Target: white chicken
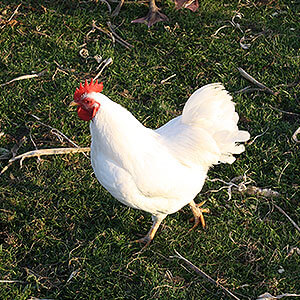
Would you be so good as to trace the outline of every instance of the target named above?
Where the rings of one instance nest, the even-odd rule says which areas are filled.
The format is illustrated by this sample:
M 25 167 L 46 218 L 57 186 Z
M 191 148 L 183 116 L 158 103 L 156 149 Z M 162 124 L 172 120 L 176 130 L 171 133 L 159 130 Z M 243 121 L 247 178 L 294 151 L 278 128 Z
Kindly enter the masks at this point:
M 101 93 L 103 85 L 91 80 L 90 85 L 87 81 L 75 91 L 73 105 L 77 105 L 77 110 L 79 118 L 90 122 L 91 141 L 91 162 L 96 176 L 99 181 L 110 193 L 114 197 L 125 205 L 148 212 L 152 214 L 153 224 L 147 235 L 138 241 L 150 244 L 160 224 L 166 216 L 176 212 L 186 205 L 190 204 L 195 220 L 195 228 L 201 221 L 203 228 L 205 224 L 202 213 L 208 211 L 195 204 L 194 199 L 202 189 L 209 167 L 219 163 L 232 163 L 236 160 L 232 154 L 238 154 L 244 151 L 244 146 L 238 143 L 247 141 L 250 137 L 249 133 L 238 129 L 237 123 L 239 118 L 235 110 L 235 105 L 231 100 L 232 98 L 220 83 L 209 84 L 199 89 L 192 94 L 185 105 L 181 115 L 171 120 L 163 126 L 155 130 L 147 128 L 140 123 L 130 112 Z

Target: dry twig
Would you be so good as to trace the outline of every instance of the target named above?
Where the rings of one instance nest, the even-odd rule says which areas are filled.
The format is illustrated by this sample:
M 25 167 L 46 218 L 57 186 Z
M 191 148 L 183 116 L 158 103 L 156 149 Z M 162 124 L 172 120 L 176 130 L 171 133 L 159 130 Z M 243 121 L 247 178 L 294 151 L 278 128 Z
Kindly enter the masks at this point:
M 247 142 L 248 145 L 250 145 L 254 143 L 256 139 L 264 135 L 269 129 L 269 127 L 267 127 L 267 129 L 262 133 L 254 137 L 251 141 Z
M 279 176 L 278 180 L 278 184 L 279 186 L 283 173 L 284 175 L 284 172 L 286 169 L 290 164 L 290 162 L 288 162 L 282 170 Z
M 258 81 L 250 75 L 244 70 L 241 68 L 239 67 L 237 68 L 241 75 L 246 79 L 252 83 L 257 86 L 264 91 L 265 91 L 273 95 L 277 95 L 279 93 L 275 92 Z
M 292 112 L 282 110 L 277 108 L 270 105 L 269 106 L 269 107 L 282 113 L 283 113 L 291 115 L 300 116 L 300 114 Z
M 5 23 L 0 29 L 3 29 L 6 25 L 7 24 L 12 21 L 12 20 L 17 13 L 19 8 L 22 4 L 22 3 L 18 5 L 16 9 L 15 9 L 13 13 L 7 21 L 4 21 Z
M 114 37 L 124 44 L 124 45 L 127 49 L 131 48 L 135 47 L 129 43 L 119 36 L 115 31 L 111 23 L 112 22 L 107 22 L 107 24 Z
M 32 136 L 32 132 L 31 134 L 32 128 L 30 128 L 29 136 L 31 141 L 35 148 L 35 150 L 38 150 L 37 146 Z M 40 163 L 41 161 L 40 157 L 37 157 L 37 162 Z
M 47 71 L 48 70 L 44 70 L 36 74 L 24 75 L 20 76 L 9 81 L 1 84 L 0 87 L 2 87 L 9 84 L 14 82 L 17 81 L 28 79 L 39 77 L 43 76 Z
M 109 3 L 107 2 L 109 1 L 103 0 L 99 0 L 102 2 L 106 4 L 108 8 L 110 15 L 111 13 L 111 7 Z
M 24 281 L 16 280 L 0 280 L 0 283 L 26 283 Z
M 7 21 L 8 22 L 10 22 L 14 17 L 17 13 L 19 8 L 22 4 L 23 3 L 20 3 L 15 10 L 11 16 Z
M 273 202 L 273 204 L 281 213 L 285 215 L 292 224 L 298 231 L 300 234 L 300 229 L 298 225 L 297 226 L 296 222 L 294 222 L 288 214 L 281 208 L 275 204 Z
M 44 298 L 30 297 L 32 298 L 28 298 L 28 300 L 53 300 L 55 299 L 49 298 Z
M 113 43 L 116 42 L 117 42 L 123 46 L 128 49 L 132 48 L 133 46 L 118 36 L 114 31 L 114 29 L 112 32 L 106 29 L 100 28 L 102 27 L 97 26 L 95 21 L 93 21 L 92 24 L 92 29 L 87 33 L 86 37 L 87 41 L 89 38 L 89 34 L 95 32 L 96 29 L 105 34 L 111 38 Z
M 260 91 L 264 92 L 265 90 L 266 89 L 258 88 L 252 88 L 249 86 L 248 86 L 244 88 L 233 93 L 236 93 L 234 94 L 245 93 L 250 93 Z
M 218 192 L 223 189 L 227 188 L 228 197 L 227 201 L 231 200 L 232 194 L 232 192 L 243 193 L 250 195 L 254 195 L 259 197 L 263 197 L 270 198 L 281 196 L 278 192 L 268 188 L 260 188 L 253 185 L 247 185 L 254 181 L 253 180 L 244 174 L 243 176 L 239 176 L 232 179 L 228 182 L 225 181 L 217 178 L 211 179 L 206 179 L 209 181 L 213 182 L 217 181 L 221 182 L 226 185 L 222 187 L 217 190 L 210 190 L 206 193 L 211 192 Z
M 67 281 L 67 283 L 69 283 L 73 277 L 77 275 L 80 270 L 81 269 L 77 269 L 73 271 L 70 275 Z
M 173 251 L 177 254 L 174 256 L 169 257 L 172 258 L 178 258 L 184 261 L 184 262 L 188 267 L 207 280 L 223 290 L 226 293 L 233 298 L 237 300 L 241 300 L 240 299 L 227 289 L 204 272 L 202 271 L 188 260 L 185 258 L 175 250 Z
M 101 69 L 98 73 L 94 78 L 94 81 L 99 78 L 99 77 L 105 68 L 106 67 L 113 62 L 112 58 L 109 58 L 105 60 L 98 66 L 103 65 Z
M 119 13 L 121 8 L 124 3 L 124 0 L 120 0 L 117 6 L 111 15 L 113 17 L 117 16 Z
M 20 159 L 21 161 L 25 159 L 26 158 L 38 156 L 49 155 L 65 154 L 70 153 L 71 153 L 90 152 L 90 147 L 81 147 L 79 148 L 59 148 L 43 149 L 35 150 L 24 153 L 13 158 L 9 160 L 9 163 L 11 163 L 15 161 Z
M 299 255 L 300 255 L 300 248 L 296 247 L 292 247 L 289 251 L 286 257 L 289 257 L 295 253 Z
M 80 146 L 78 145 L 70 139 L 67 136 L 57 129 L 40 121 L 40 119 L 36 116 L 32 114 L 29 114 L 38 121 L 35 121 L 42 125 L 51 129 L 51 131 L 53 134 L 61 136 L 63 138 L 75 147 L 79 148 Z
M 163 84 L 167 82 L 169 80 L 176 76 L 176 74 L 174 74 L 165 79 L 161 80 L 161 84 Z
M 280 299 L 286 297 L 300 297 L 300 295 L 298 294 L 293 294 L 287 293 L 280 295 L 274 296 L 269 293 L 265 293 L 261 295 L 255 300 L 273 300 Z
M 245 189 L 240 191 L 241 192 L 245 193 L 249 195 L 253 195 L 260 196 L 268 198 L 271 198 L 280 196 L 280 194 L 278 192 L 268 188 L 261 188 L 254 186 L 250 185 L 252 186 L 247 186 Z
M 218 34 L 222 29 L 230 27 L 230 25 L 224 25 L 222 26 L 215 31 L 215 32 L 212 36 L 212 37 L 216 37 Z

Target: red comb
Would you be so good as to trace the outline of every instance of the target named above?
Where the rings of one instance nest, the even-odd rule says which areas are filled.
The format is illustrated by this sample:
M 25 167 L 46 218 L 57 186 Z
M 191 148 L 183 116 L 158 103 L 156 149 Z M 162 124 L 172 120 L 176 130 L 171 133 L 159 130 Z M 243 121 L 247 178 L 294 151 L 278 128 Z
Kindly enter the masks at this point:
M 92 78 L 90 84 L 89 84 L 87 80 L 85 80 L 85 84 L 83 86 L 81 82 L 79 88 L 76 88 L 76 90 L 74 94 L 74 100 L 80 100 L 84 94 L 86 94 L 94 92 L 102 92 L 103 88 L 103 84 L 102 82 L 99 84 L 97 79 L 94 83 L 93 80 Z

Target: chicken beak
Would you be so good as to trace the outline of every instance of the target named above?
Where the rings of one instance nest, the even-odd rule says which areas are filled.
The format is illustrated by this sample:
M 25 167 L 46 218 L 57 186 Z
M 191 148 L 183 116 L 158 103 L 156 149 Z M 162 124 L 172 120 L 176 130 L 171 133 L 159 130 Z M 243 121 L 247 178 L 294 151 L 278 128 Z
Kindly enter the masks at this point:
M 68 105 L 71 107 L 75 106 L 79 106 L 79 104 L 77 102 L 73 101 Z

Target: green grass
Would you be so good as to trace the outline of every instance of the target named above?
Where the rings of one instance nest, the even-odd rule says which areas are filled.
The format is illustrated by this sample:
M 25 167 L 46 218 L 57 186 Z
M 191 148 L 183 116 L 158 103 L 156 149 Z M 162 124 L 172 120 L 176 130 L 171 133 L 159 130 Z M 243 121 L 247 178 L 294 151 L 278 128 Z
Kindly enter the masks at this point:
M 92 56 L 98 54 L 105 58 L 111 57 L 114 62 L 101 74 L 105 94 L 128 109 L 148 127 L 157 128 L 179 113 L 188 97 L 193 91 L 204 84 L 220 81 L 233 95 L 241 118 L 240 127 L 249 131 L 252 137 L 267 132 L 249 145 L 233 165 L 218 165 L 209 171 L 208 178 L 219 178 L 227 181 L 246 172 L 257 186 L 278 191 L 281 196 L 272 200 L 296 222 L 300 224 L 299 185 L 300 164 L 299 145 L 291 140 L 292 134 L 299 126 L 299 92 L 300 46 L 299 4 L 291 0 L 251 1 L 200 0 L 199 11 L 195 13 L 185 10 L 176 11 L 171 1 L 158 3 L 170 21 L 158 24 L 149 29 L 144 25 L 129 22 L 146 14 L 148 8 L 143 4 L 126 2 L 118 17 L 111 20 L 105 3 L 89 1 L 9 1 L 0 2 L 0 18 L 7 21 L 18 5 L 22 3 L 12 22 L 0 24 L 0 59 L 0 84 L 19 76 L 48 69 L 43 77 L 20 81 L 2 87 L 0 94 L 0 147 L 10 150 L 24 135 L 26 139 L 19 150 L 19 154 L 34 149 L 30 135 L 39 149 L 71 146 L 51 133 L 50 129 L 37 123 L 31 114 L 37 116 L 45 123 L 58 129 L 81 146 L 88 146 L 90 140 L 88 124 L 79 120 L 76 114 L 68 105 L 79 82 L 96 75 L 97 61 L 81 59 L 79 52 L 93 21 L 106 28 L 109 20 L 118 27 L 116 32 L 135 47 L 130 51 L 118 44 L 113 45 L 110 39 L 102 33 L 94 32 L 85 47 Z M 205 272 L 243 299 L 254 299 L 265 291 L 273 294 L 300 293 L 299 255 L 286 256 L 292 247 L 299 247 L 300 235 L 287 218 L 274 207 L 271 200 L 247 195 L 233 194 L 230 201 L 225 190 L 215 193 L 204 193 L 209 190 L 219 188 L 223 184 L 208 181 L 197 201 L 205 200 L 212 213 L 206 216 L 208 228 L 189 232 L 191 211 L 187 208 L 167 217 L 150 247 L 139 254 L 140 246 L 128 242 L 146 233 L 151 225 L 151 219 L 148 214 L 125 207 L 113 199 L 98 183 L 93 174 L 89 160 L 81 154 L 43 157 L 41 165 L 34 159 L 24 160 L 22 169 L 15 162 L 0 178 L 0 280 L 19 280 L 23 283 L 0 283 L 0 299 L 28 299 L 32 297 L 58 299 L 228 299 L 220 290 L 191 271 L 182 267 L 180 262 L 171 258 L 175 249 Z M 236 67 L 241 67 L 258 80 L 278 92 L 277 96 L 259 92 L 236 94 L 235 92 L 251 84 L 241 77 Z M 242 49 L 239 42 L 243 35 L 241 31 L 232 27 L 229 22 L 237 11 L 243 15 L 242 19 L 235 18 L 248 38 L 252 35 L 251 47 L 247 50 Z M 164 85 L 159 82 L 173 74 L 177 75 Z M 231 26 L 222 29 L 216 37 L 211 36 L 223 25 Z M 58 64 L 66 68 L 65 72 L 56 71 Z M 1 170 L 8 161 L 2 160 L 0 165 Z M 286 271 L 279 274 L 280 266 Z

